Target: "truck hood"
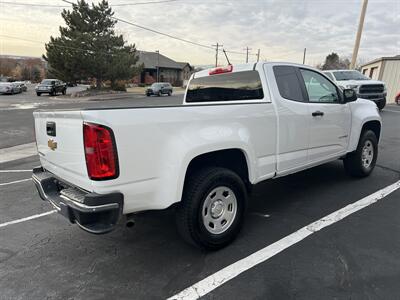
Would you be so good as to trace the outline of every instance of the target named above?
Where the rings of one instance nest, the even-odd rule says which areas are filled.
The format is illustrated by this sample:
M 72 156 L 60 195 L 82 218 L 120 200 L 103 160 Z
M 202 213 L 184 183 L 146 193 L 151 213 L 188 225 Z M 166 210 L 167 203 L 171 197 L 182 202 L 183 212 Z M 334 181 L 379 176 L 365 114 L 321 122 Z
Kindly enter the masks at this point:
M 339 86 L 343 86 L 344 87 L 348 85 L 356 85 L 358 86 L 368 84 L 384 84 L 384 82 L 375 80 L 346 80 L 342 81 L 336 81 Z

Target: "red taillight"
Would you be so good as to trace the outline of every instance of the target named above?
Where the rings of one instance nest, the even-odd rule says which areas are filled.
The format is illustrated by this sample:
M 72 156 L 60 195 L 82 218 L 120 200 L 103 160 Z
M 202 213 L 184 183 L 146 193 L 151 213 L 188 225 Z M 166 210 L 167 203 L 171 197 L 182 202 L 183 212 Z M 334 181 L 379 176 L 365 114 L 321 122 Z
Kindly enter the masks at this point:
M 118 160 L 114 136 L 112 130 L 106 126 L 89 123 L 84 123 L 83 126 L 84 146 L 87 169 L 89 177 L 93 180 L 101 180 L 117 178 L 119 174 L 118 165 Z
M 212 69 L 209 71 L 209 75 L 212 75 L 219 74 L 232 72 L 233 68 L 233 66 L 231 65 L 229 65 L 225 67 L 219 67 Z

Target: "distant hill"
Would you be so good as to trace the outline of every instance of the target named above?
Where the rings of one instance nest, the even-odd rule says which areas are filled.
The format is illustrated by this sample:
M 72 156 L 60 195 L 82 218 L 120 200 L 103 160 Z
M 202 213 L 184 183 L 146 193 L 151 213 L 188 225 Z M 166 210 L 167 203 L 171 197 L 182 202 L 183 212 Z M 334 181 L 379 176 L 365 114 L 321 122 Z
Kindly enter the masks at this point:
M 22 56 L 16 55 L 10 55 L 4 54 L 6 55 L 0 55 L 0 58 L 9 59 L 21 60 L 34 59 L 38 59 L 43 60 L 43 58 L 41 57 Z

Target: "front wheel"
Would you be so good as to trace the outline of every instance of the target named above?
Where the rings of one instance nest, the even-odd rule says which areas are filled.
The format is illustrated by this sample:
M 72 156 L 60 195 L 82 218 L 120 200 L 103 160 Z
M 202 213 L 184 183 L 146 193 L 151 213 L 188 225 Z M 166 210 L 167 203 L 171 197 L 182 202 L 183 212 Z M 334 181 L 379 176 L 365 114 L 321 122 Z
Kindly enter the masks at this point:
M 377 138 L 374 132 L 370 130 L 367 130 L 362 132 L 356 151 L 348 154 L 343 160 L 345 169 L 348 174 L 355 177 L 365 177 L 369 175 L 373 170 L 375 166 L 377 158 L 378 152 L 378 143 Z
M 182 200 L 177 209 L 176 221 L 179 232 L 186 241 L 202 249 L 211 250 L 216 250 L 222 248 L 232 242 L 238 234 L 242 226 L 247 198 L 246 188 L 241 178 L 235 173 L 228 169 L 216 167 L 207 167 L 191 175 L 187 180 L 184 188 Z
M 66 93 L 66 89 L 63 89 L 62 91 L 62 95 L 65 95 Z
M 41 96 L 41 93 L 37 92 L 37 94 L 36 92 L 37 96 Z

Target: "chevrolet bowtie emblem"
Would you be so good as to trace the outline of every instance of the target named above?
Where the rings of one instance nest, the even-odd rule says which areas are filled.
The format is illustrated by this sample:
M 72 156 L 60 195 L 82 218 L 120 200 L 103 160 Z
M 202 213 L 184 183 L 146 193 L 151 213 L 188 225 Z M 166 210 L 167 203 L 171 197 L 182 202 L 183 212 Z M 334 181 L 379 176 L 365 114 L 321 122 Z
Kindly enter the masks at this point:
M 48 139 L 48 146 L 51 150 L 55 151 L 53 150 L 57 149 L 57 142 L 53 141 L 55 140 L 50 139 L 49 141 Z

